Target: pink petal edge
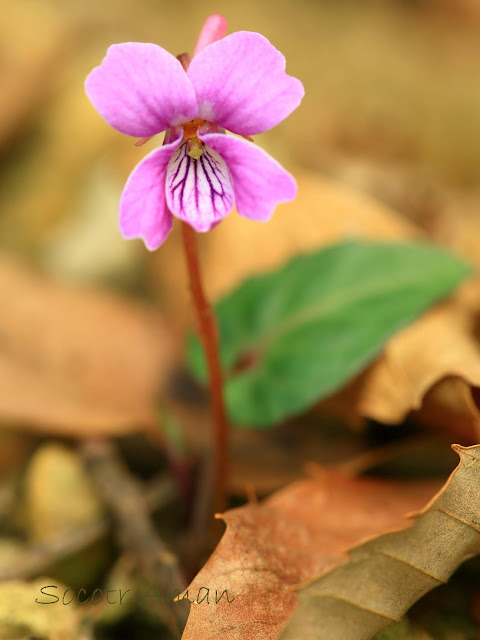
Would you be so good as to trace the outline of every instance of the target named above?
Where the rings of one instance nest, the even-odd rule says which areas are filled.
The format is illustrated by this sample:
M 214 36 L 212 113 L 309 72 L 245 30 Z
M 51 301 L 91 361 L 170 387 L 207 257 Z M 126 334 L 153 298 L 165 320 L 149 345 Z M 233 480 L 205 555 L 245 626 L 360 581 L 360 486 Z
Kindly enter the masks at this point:
M 110 46 L 102 63 L 91 72 L 85 81 L 85 90 L 93 105 L 110 126 L 122 133 L 137 137 L 148 137 L 199 116 L 198 104 L 193 86 L 178 60 L 163 48 L 155 44 L 130 42 Z
M 264 36 L 253 32 L 241 31 L 229 35 L 207 46 L 193 59 L 187 73 L 195 88 L 201 117 L 240 135 L 254 135 L 268 130 L 277 125 L 298 107 L 304 94 L 303 85 L 299 80 L 285 73 L 286 62 L 284 57 Z
M 297 185 L 292 175 L 288 172 L 275 160 L 261 148 L 250 142 L 235 137 L 222 134 L 211 133 L 203 134 L 199 129 L 199 135 L 203 142 L 216 151 L 226 162 L 232 175 L 237 212 L 242 216 L 257 221 L 269 221 L 278 203 L 290 201 L 296 197 Z
M 122 235 L 127 239 L 142 238 L 148 250 L 152 251 L 158 248 L 165 240 L 172 228 L 173 220 L 172 215 L 166 204 L 165 184 L 166 168 L 171 157 L 181 140 L 184 131 L 179 127 L 173 133 L 173 139 L 167 144 L 154 150 L 149 154 L 134 168 L 127 181 L 120 200 L 120 227 Z

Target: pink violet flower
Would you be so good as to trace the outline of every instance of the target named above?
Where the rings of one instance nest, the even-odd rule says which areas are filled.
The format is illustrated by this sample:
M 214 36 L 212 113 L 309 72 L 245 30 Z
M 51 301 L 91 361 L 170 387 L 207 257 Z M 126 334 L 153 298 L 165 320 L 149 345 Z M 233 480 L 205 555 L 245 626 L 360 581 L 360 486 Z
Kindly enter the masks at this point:
M 164 144 L 150 153 L 137 165 L 128 178 L 120 200 L 120 229 L 125 238 L 142 238 L 148 250 L 154 250 L 162 244 L 173 227 L 172 213 L 199 232 L 209 231 L 230 213 L 235 203 L 239 215 L 258 221 L 268 221 L 277 203 L 293 200 L 296 195 L 296 184 L 292 176 L 275 160 L 251 141 L 227 135 L 225 130 L 246 137 L 267 131 L 285 119 L 299 104 L 304 94 L 303 85 L 299 80 L 285 73 L 285 58 L 267 39 L 258 33 L 239 31 L 214 42 L 199 51 L 185 71 L 179 60 L 156 44 L 130 42 L 110 46 L 102 63 L 89 74 L 85 82 L 86 93 L 99 113 L 117 131 L 134 137 L 147 138 L 166 130 Z

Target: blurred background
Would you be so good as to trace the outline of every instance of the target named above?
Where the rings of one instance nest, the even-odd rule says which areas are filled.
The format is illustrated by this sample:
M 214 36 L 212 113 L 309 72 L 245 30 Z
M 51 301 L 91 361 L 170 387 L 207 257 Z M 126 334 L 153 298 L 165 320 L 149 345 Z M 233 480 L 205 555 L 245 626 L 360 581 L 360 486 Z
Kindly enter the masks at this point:
M 162 436 L 149 432 L 158 449 L 132 435 L 166 383 L 167 368 L 189 319 L 183 265 L 175 231 L 161 250 L 150 255 L 139 240 L 125 242 L 118 231 L 118 202 L 126 177 L 143 156 L 162 141 L 158 137 L 140 148 L 104 123 L 84 94 L 84 80 L 112 43 L 131 41 L 155 42 L 174 54 L 192 50 L 204 19 L 209 13 L 223 12 L 232 31 L 247 30 L 262 32 L 287 58 L 287 72 L 301 79 L 307 91 L 302 105 L 282 125 L 254 139 L 298 177 L 299 188 L 314 175 L 370 196 L 397 211 L 408 226 L 412 222 L 432 239 L 447 244 L 475 264 L 480 264 L 480 3 L 476 0 L 225 0 L 218 4 L 210 0 L 2 0 L 0 26 L 0 287 L 3 307 L 0 322 L 0 572 L 3 578 L 31 578 L 43 571 L 77 588 L 101 580 L 114 555 L 104 527 L 72 548 L 76 553 L 91 549 L 71 566 L 54 554 L 33 565 L 27 547 L 103 518 L 105 511 L 72 445 L 83 435 L 117 435 L 132 472 L 151 482 L 152 504 L 161 509 L 175 501 L 171 479 L 155 475 L 166 468 Z M 367 435 L 337 428 L 321 442 L 316 430 L 299 438 L 280 429 L 264 435 L 238 435 L 233 486 L 240 493 L 251 480 L 261 495 L 296 477 L 305 459 L 331 460 L 361 451 L 382 430 L 373 425 Z M 318 217 L 304 217 L 300 205 L 289 213 L 307 240 L 322 226 L 321 210 L 333 200 L 315 201 Z M 174 546 L 181 515 L 162 514 L 165 537 Z M 219 255 L 215 231 L 199 239 L 204 257 Z M 444 471 L 454 465 L 443 440 L 442 452 L 427 461 Z M 193 440 L 203 446 L 198 418 L 184 417 Z M 127 562 L 121 558 L 110 580 L 132 576 Z M 173 382 L 195 407 L 195 394 L 182 379 Z M 15 596 L 27 615 L 35 590 Z M 212 260 L 206 270 L 213 280 L 227 264 Z M 104 638 L 133 637 L 124 624 L 123 635 L 105 631 Z M 208 290 L 216 294 L 232 283 L 226 279 Z M 0 608 L 0 639 L 6 613 Z M 11 563 L 17 552 L 27 564 Z M 42 636 L 42 621 L 33 629 Z M 417 463 L 428 467 L 423 453 Z M 271 466 L 263 467 L 266 453 Z

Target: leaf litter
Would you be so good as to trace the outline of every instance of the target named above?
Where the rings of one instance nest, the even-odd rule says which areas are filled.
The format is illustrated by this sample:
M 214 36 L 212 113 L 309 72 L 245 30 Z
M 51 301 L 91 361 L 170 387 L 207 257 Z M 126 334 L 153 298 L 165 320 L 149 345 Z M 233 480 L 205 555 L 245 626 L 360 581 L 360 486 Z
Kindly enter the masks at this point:
M 400 621 L 408 609 L 426 592 L 446 582 L 462 562 L 480 552 L 479 508 L 480 446 L 462 447 L 454 445 L 461 461 L 440 492 L 436 483 L 398 483 L 375 479 L 349 477 L 334 471 L 326 471 L 314 480 L 299 481 L 258 504 L 251 504 L 222 514 L 228 529 L 218 547 L 188 588 L 189 593 L 197 593 L 202 586 L 208 585 L 212 594 L 228 589 L 231 602 L 223 601 L 212 607 L 200 602 L 192 608 L 183 638 L 243 638 L 294 640 L 307 637 L 313 639 L 369 640 L 379 631 L 393 622 Z M 413 524 L 407 526 L 403 515 L 415 511 Z
M 259 504 L 252 504 L 229 511 L 221 516 L 228 527 L 216 550 L 189 586 L 189 593 L 197 594 L 201 586 L 208 585 L 214 603 L 216 591 L 219 595 L 227 588 L 230 600 L 236 598 L 230 605 L 225 599 L 212 607 L 204 603 L 193 607 L 182 639 L 205 638 L 223 638 L 230 640 L 247 637 L 262 640 L 273 639 L 295 607 L 298 597 L 292 587 L 345 561 L 348 548 L 364 539 L 405 525 L 405 513 L 420 508 L 438 489 L 439 483 L 433 481 L 411 482 L 395 482 L 366 478 L 354 478 L 333 470 L 324 470 L 313 479 L 300 480 L 274 494 Z
M 460 458 L 460 463 L 440 492 L 415 517 L 413 525 L 409 528 L 381 535 L 353 548 L 349 553 L 349 562 L 317 577 L 299 589 L 299 603 L 292 618 L 279 636 L 279 640 L 293 640 L 307 636 L 313 640 L 340 638 L 347 640 L 369 640 L 379 631 L 402 617 L 415 602 L 430 590 L 445 583 L 459 566 L 467 559 L 480 553 L 480 494 L 478 490 L 480 483 L 480 445 L 465 447 L 453 445 Z

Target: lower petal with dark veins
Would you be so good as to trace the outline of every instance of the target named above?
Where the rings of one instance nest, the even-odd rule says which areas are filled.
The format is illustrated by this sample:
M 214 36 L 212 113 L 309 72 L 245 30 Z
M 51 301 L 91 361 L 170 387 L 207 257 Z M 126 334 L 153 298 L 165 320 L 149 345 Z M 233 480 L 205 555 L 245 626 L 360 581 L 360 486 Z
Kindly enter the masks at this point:
M 171 212 L 180 219 L 188 223 L 196 230 L 200 232 L 208 231 L 227 215 L 232 210 L 234 203 L 234 193 L 231 175 L 227 165 L 223 158 L 216 152 L 205 144 L 202 146 L 203 152 L 201 156 L 196 159 L 189 156 L 187 142 L 183 142 L 176 150 L 168 163 L 166 175 L 166 201 Z

